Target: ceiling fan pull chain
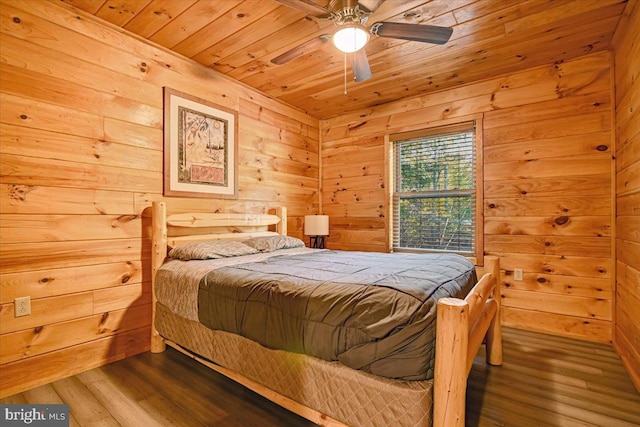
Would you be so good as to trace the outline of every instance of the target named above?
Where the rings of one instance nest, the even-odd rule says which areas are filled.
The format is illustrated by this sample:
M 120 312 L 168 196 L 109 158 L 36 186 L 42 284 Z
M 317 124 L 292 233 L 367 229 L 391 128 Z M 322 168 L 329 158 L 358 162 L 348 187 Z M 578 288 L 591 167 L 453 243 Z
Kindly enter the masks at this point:
M 347 55 L 345 51 L 344 56 L 344 96 L 347 96 Z

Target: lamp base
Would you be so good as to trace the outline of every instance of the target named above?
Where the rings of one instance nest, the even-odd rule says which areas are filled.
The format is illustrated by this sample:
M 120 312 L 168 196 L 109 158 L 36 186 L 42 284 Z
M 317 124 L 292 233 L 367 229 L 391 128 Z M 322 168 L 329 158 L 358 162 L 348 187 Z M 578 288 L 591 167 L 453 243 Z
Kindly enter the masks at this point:
M 311 236 L 310 239 L 310 245 L 308 245 L 312 248 L 324 249 L 325 247 L 325 236 Z

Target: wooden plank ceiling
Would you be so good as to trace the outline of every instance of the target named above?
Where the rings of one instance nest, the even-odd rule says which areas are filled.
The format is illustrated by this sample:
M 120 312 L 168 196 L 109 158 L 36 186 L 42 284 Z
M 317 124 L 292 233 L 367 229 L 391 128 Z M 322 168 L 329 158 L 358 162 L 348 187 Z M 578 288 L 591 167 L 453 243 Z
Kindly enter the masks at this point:
M 207 66 L 322 119 L 381 104 L 544 64 L 564 61 L 592 52 L 608 49 L 615 29 L 627 0 L 386 0 L 369 19 L 367 25 L 380 21 L 419 23 L 453 27 L 453 36 L 444 46 L 372 36 L 366 48 L 373 77 L 363 82 L 355 83 L 349 65 L 345 94 L 345 57 L 330 43 L 283 65 L 273 65 L 271 59 L 308 40 L 333 31 L 334 23 L 317 18 L 273 0 L 61 0 L 67 3 Z M 314 0 L 318 5 L 327 6 L 328 0 Z

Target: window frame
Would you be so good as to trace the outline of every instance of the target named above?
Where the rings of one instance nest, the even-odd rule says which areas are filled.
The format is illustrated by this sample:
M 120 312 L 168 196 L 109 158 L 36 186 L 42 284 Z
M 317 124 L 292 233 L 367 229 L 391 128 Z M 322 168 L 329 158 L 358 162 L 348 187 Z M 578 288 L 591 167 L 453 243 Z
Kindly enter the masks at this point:
M 470 122 L 474 122 L 475 134 L 475 228 L 474 233 L 475 245 L 474 254 L 469 256 L 476 265 L 483 265 L 484 251 L 484 213 L 483 144 L 483 115 L 477 115 L 450 120 L 433 122 L 423 128 L 401 132 L 385 134 L 385 160 L 387 197 L 388 219 L 387 247 L 389 252 L 393 252 L 395 209 L 393 201 L 395 190 L 395 141 L 435 135 L 460 128 L 468 127 Z M 456 253 L 453 251 L 441 251 L 426 249 L 395 249 L 399 252 L 409 252 Z M 458 189 L 450 191 L 443 191 L 442 194 L 451 193 L 459 193 Z

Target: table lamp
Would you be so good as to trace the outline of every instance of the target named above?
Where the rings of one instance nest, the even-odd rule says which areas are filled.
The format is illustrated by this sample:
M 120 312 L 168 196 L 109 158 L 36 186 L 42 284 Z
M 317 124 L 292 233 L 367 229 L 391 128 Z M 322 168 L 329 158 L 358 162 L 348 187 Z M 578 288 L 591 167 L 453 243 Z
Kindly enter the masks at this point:
M 310 247 L 323 249 L 325 246 L 325 238 L 329 233 L 329 215 L 306 215 L 304 218 L 304 234 L 310 236 Z

